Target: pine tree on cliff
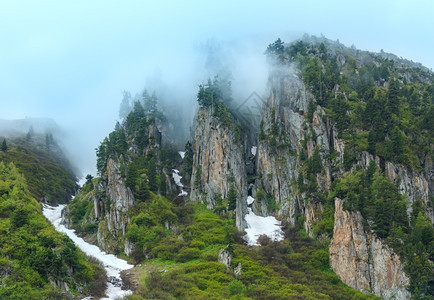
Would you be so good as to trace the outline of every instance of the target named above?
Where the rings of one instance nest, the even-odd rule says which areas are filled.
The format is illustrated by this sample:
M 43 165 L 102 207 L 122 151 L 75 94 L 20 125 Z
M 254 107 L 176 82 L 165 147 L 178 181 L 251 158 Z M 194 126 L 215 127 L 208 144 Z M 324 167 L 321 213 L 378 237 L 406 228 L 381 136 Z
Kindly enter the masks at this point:
M 283 60 L 285 47 L 284 48 L 284 43 L 282 42 L 280 38 L 279 38 L 273 43 L 268 45 L 268 46 L 265 52 L 266 55 L 274 57 L 280 60 Z
M 190 141 L 188 141 L 185 146 L 185 155 L 183 161 L 183 172 L 186 180 L 188 180 L 190 179 L 192 175 L 193 155 L 193 150 Z
M 135 190 L 136 180 L 138 176 L 137 169 L 136 165 L 133 163 L 131 163 L 128 165 L 126 177 L 126 183 L 125 181 L 126 186 L 130 188 L 133 192 Z
M 155 158 L 151 158 L 148 163 L 147 173 L 149 189 L 154 192 L 156 192 L 158 189 L 158 184 L 157 180 L 156 167 Z
M 4 153 L 5 152 L 8 150 L 7 142 L 6 144 L 6 139 L 3 139 L 2 146 L 1 144 L 1 149 Z
M 390 112 L 395 114 L 398 115 L 399 109 L 399 85 L 398 81 L 394 79 L 390 79 L 389 81 L 388 100 L 388 107 Z
M 232 184 L 229 190 L 227 195 L 228 205 L 228 209 L 229 211 L 234 210 L 236 209 L 237 193 L 237 192 L 233 184 Z
M 144 181 L 142 180 L 140 180 L 140 182 L 139 186 L 137 190 L 134 194 L 136 200 L 139 201 L 145 201 L 150 198 L 150 192 L 148 187 Z
M 129 92 L 125 91 L 123 91 L 123 98 L 120 105 L 119 110 L 119 116 L 122 120 L 123 119 L 130 113 L 132 109 L 131 104 L 131 95 Z

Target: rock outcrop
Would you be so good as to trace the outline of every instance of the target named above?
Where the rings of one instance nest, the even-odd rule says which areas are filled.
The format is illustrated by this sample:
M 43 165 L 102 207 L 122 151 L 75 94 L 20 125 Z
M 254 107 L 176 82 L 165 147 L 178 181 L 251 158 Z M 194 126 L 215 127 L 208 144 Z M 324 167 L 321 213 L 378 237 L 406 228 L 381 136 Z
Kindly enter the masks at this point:
M 262 122 L 263 126 L 262 131 L 265 136 L 260 137 L 257 152 L 257 174 L 256 191 L 262 188 L 274 197 L 277 207 L 277 215 L 286 218 L 291 225 L 295 225 L 298 217 L 302 216 L 305 220 L 305 227 L 310 235 L 312 223 L 316 221 L 318 213 L 323 209 L 317 199 L 306 199 L 306 195 L 298 189 L 296 183 L 301 175 L 302 162 L 300 158 L 303 151 L 307 159 L 312 157 L 316 148 L 320 150 L 323 171 L 314 177 L 321 192 L 325 192 L 330 188 L 332 175 L 330 164 L 325 158 L 330 152 L 331 147 L 336 144 L 339 152 L 344 150 L 340 142 L 335 136 L 331 122 L 326 119 L 321 118 L 320 114 L 324 113 L 318 106 L 313 114 L 312 123 L 309 127 L 306 115 L 309 101 L 313 100 L 313 96 L 306 88 L 299 72 L 294 67 L 290 67 L 286 70 L 280 69 L 270 75 L 269 84 L 270 94 L 263 112 Z M 320 211 L 311 210 L 314 207 Z M 269 212 L 262 208 L 262 212 Z M 303 179 L 304 184 L 308 181 Z M 314 136 L 313 140 L 308 138 Z
M 247 173 L 246 169 L 247 145 L 247 141 L 240 136 L 237 137 L 233 129 L 234 124 L 229 125 L 224 125 L 219 118 L 213 115 L 212 107 L 199 109 L 196 122 L 193 149 L 193 164 L 191 182 L 191 200 L 206 203 L 209 208 L 215 208 L 215 197 L 219 194 L 225 199 L 232 184 L 238 192 L 238 198 L 236 212 L 236 226 L 241 230 L 245 228 L 245 221 L 243 217 L 247 212 Z
M 335 273 L 339 275 L 342 281 L 351 287 L 362 291 L 371 292 L 385 299 L 409 299 L 411 295 L 405 288 L 409 281 L 403 270 L 403 264 L 398 256 L 386 245 L 372 233 L 365 230 L 363 226 L 363 218 L 359 212 L 349 212 L 343 210 L 343 201 L 337 198 L 335 200 L 335 209 L 333 238 L 329 247 L 331 267 Z

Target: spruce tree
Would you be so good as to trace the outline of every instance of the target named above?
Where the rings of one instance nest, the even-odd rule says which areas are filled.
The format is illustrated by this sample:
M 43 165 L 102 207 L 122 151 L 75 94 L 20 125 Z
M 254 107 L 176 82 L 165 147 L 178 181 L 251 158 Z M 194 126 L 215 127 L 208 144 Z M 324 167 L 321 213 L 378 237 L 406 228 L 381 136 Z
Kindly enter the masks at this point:
M 227 195 L 228 205 L 228 209 L 229 211 L 234 210 L 236 209 L 237 193 L 237 192 L 234 185 L 232 184 L 229 190 Z
M 130 163 L 128 166 L 127 170 L 126 181 L 125 183 L 127 187 L 128 187 L 133 191 L 135 190 L 136 180 L 137 176 L 138 176 L 137 172 L 137 168 L 135 164 L 134 163 Z
M 1 149 L 4 153 L 5 152 L 8 150 L 7 142 L 6 144 L 6 139 L 3 139 L 2 146 L 1 144 Z
M 148 163 L 147 173 L 149 189 L 152 191 L 156 192 L 158 189 L 157 175 L 156 171 L 156 167 L 155 158 L 151 158 Z
M 149 189 L 146 183 L 142 180 L 140 180 L 140 182 L 139 186 L 137 190 L 134 194 L 136 200 L 139 201 L 145 201 L 150 198 L 150 194 Z
M 389 81 L 388 100 L 387 104 L 389 111 L 397 115 L 399 111 L 399 84 L 397 80 L 392 79 L 390 80 Z

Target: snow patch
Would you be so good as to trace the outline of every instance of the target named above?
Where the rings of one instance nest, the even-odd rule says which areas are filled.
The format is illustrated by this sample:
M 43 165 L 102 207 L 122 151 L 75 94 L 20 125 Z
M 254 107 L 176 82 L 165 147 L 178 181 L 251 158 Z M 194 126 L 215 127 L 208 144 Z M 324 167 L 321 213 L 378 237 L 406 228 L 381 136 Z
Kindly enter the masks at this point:
M 134 266 L 129 264 L 124 260 L 118 258 L 112 254 L 108 254 L 100 250 L 97 246 L 87 243 L 81 238 L 75 235 L 75 231 L 67 228 L 61 223 L 61 213 L 65 205 L 61 205 L 54 207 L 44 204 L 43 207 L 43 214 L 54 226 L 57 231 L 64 233 L 74 242 L 76 246 L 89 256 L 94 257 L 102 263 L 106 271 L 108 278 L 112 277 L 116 278 L 116 282 L 121 283 L 120 272 L 131 268 Z M 106 292 L 107 298 L 100 298 L 103 299 L 117 299 L 132 294 L 132 291 L 128 290 L 122 290 L 118 283 L 116 286 L 109 281 L 107 284 Z
M 175 182 L 177 186 L 181 187 L 182 189 L 184 186 L 181 182 L 182 176 L 179 175 L 179 170 L 173 169 L 173 173 L 172 175 Z
M 250 205 L 256 200 L 252 197 L 250 196 L 249 196 L 247 198 L 247 204 Z
M 185 156 L 185 154 L 187 152 L 183 151 L 178 151 L 178 152 L 180 155 L 183 160 Z
M 252 155 L 255 156 L 256 156 L 257 150 L 257 146 L 252 146 L 251 151 Z
M 179 170 L 175 169 L 173 169 L 173 173 L 172 175 L 175 182 L 177 186 L 179 186 L 181 188 L 181 192 L 177 195 L 180 196 L 186 196 L 189 194 L 183 189 L 184 185 L 181 182 L 182 176 L 179 175 Z
M 185 190 L 181 189 L 181 193 L 178 194 L 178 196 L 187 196 L 188 194 Z
M 260 246 L 257 242 L 258 238 L 262 235 L 268 236 L 271 240 L 275 241 L 279 241 L 283 240 L 283 232 L 281 229 L 281 222 L 272 216 L 264 217 L 258 216 L 253 212 L 251 208 L 248 208 L 248 214 L 245 215 L 245 220 L 247 223 L 247 229 L 245 229 L 246 234 L 244 238 L 249 246 Z

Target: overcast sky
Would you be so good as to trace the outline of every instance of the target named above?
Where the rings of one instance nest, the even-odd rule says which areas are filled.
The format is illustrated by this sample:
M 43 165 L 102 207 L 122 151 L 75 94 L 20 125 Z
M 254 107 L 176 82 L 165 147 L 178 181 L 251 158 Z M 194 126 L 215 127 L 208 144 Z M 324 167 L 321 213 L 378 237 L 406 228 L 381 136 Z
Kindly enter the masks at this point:
M 231 44 L 235 50 L 224 50 L 226 62 L 238 67 L 234 74 L 233 86 L 256 86 L 267 74 L 255 75 L 262 72 L 262 54 L 267 45 L 279 37 L 286 41 L 308 34 L 321 35 L 349 46 L 354 45 L 358 48 L 377 52 L 383 50 L 423 64 L 429 68 L 434 69 L 434 1 L 348 1 L 157 1 L 81 1 L 40 1 L 0 0 L 0 118 L 11 119 L 29 117 L 50 117 L 70 132 L 78 165 L 85 172 L 94 172 L 94 149 L 114 127 L 123 90 L 128 90 L 133 94 L 153 85 L 165 88 L 176 101 L 194 97 L 197 86 L 203 79 L 207 65 L 205 50 L 212 48 L 229 49 Z

